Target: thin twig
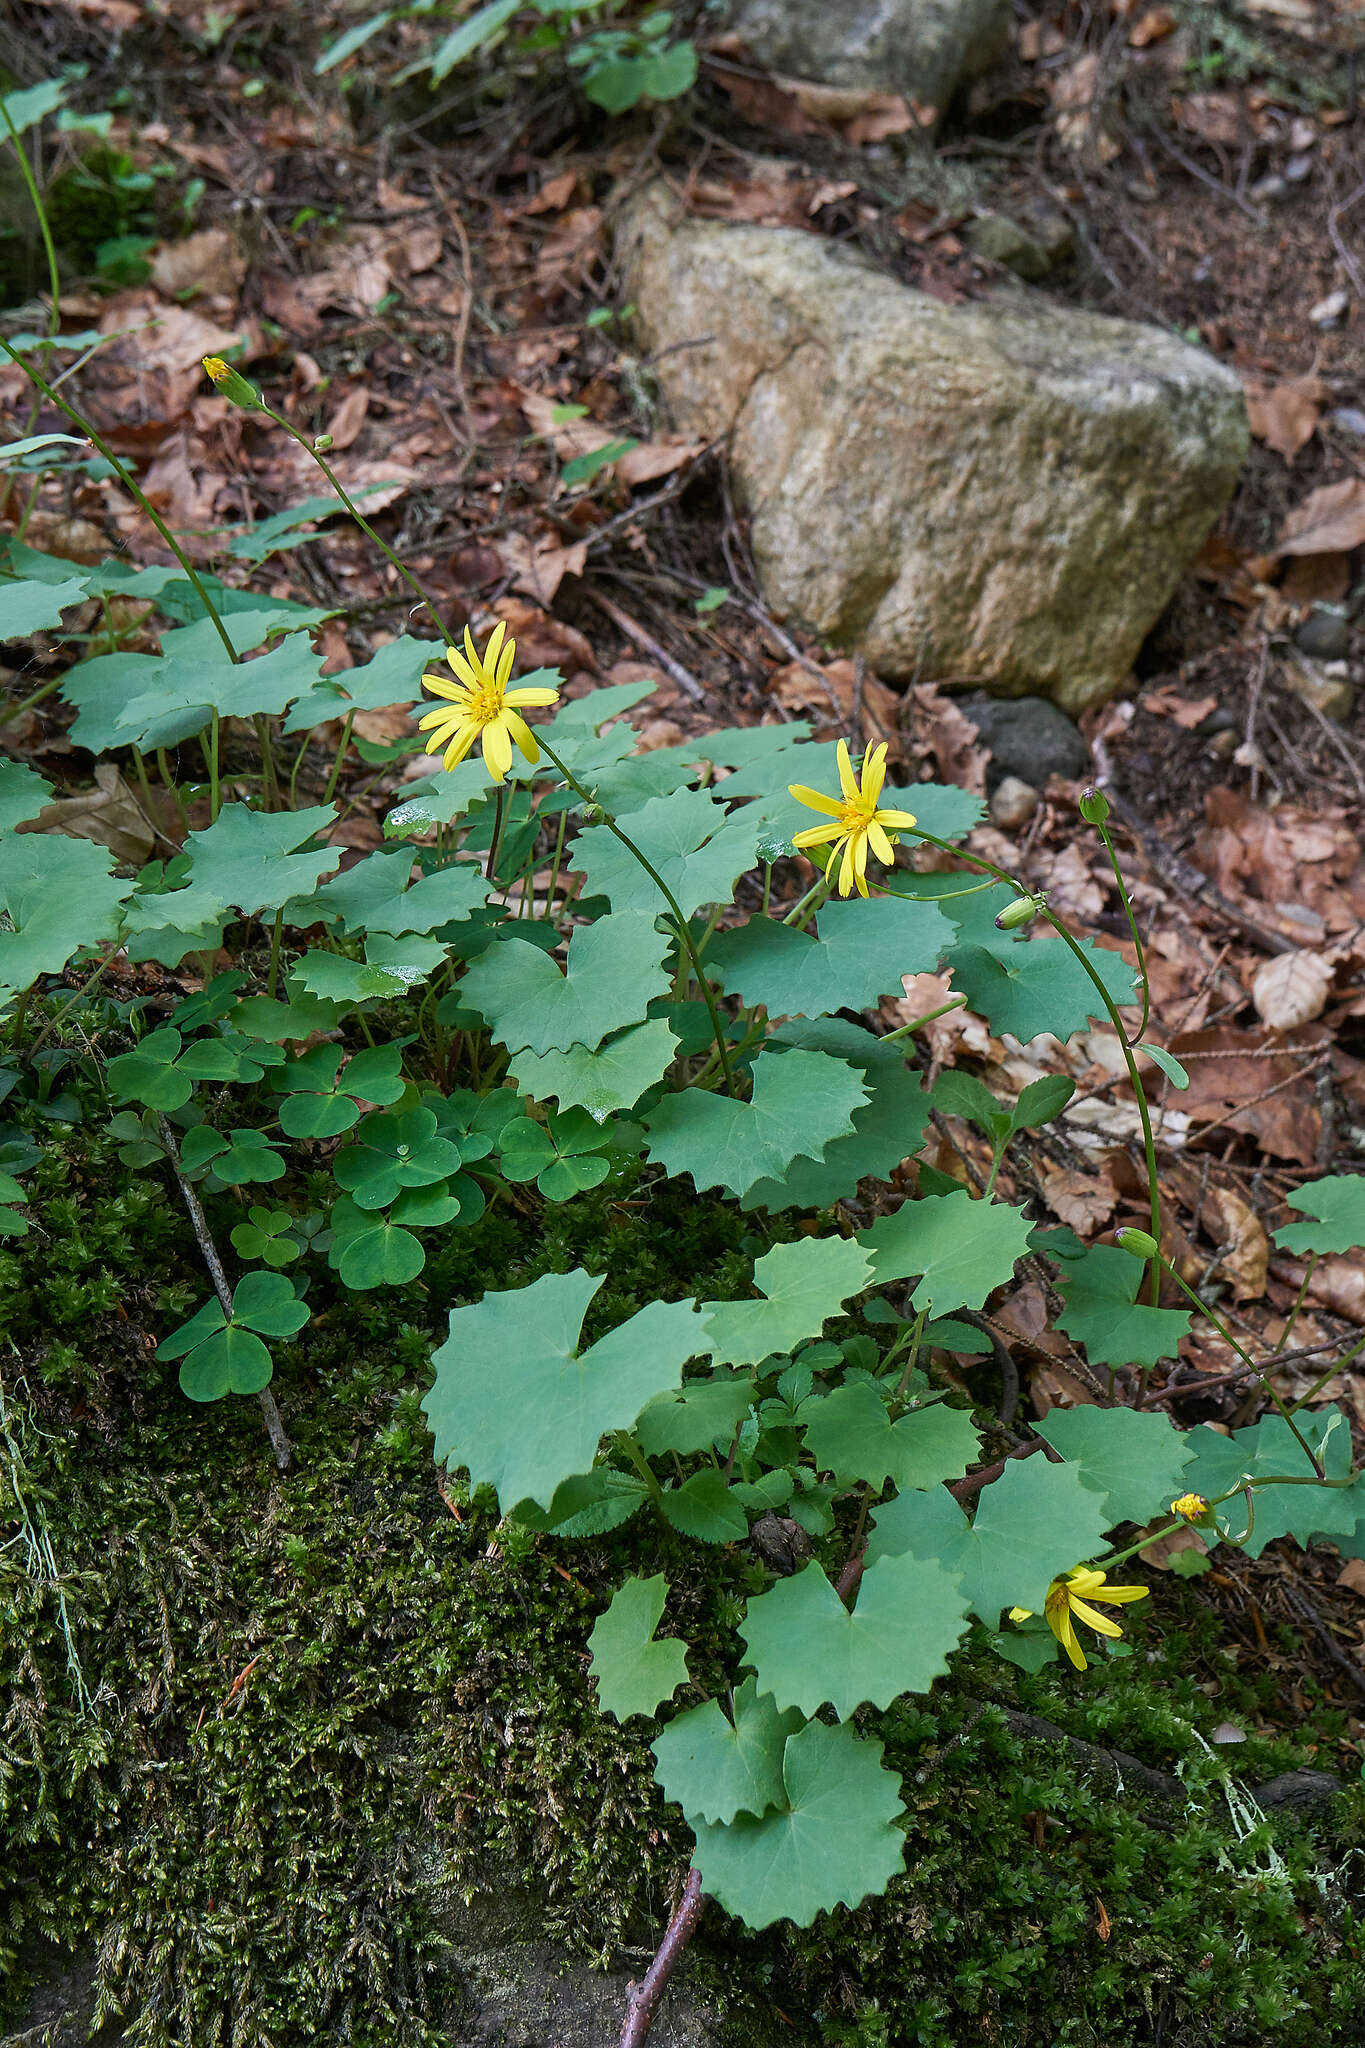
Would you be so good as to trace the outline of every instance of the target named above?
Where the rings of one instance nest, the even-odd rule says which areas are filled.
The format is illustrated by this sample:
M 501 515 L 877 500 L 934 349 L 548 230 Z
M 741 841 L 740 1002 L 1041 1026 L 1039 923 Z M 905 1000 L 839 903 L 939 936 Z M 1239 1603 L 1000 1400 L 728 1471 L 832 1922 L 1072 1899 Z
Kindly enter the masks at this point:
M 707 694 L 699 682 L 679 663 L 640 625 L 612 601 L 590 586 L 585 593 L 591 602 L 606 614 L 624 635 L 661 665 L 676 684 L 697 703 L 707 703 Z
M 643 1981 L 628 1985 L 626 1994 L 627 2016 L 621 2032 L 619 2048 L 640 2048 L 649 2034 L 657 2008 L 668 1980 L 692 1936 L 704 1906 L 701 1872 L 694 1866 L 689 1870 L 681 1898 L 647 1973 Z
M 165 1115 L 157 1111 L 157 1124 L 163 1147 L 180 1187 L 196 1239 L 225 1316 L 231 1321 L 233 1313 L 233 1296 L 196 1191 L 184 1172 L 174 1132 Z M 291 1448 L 279 1409 L 268 1387 L 257 1394 L 279 1471 L 288 1470 L 291 1463 Z

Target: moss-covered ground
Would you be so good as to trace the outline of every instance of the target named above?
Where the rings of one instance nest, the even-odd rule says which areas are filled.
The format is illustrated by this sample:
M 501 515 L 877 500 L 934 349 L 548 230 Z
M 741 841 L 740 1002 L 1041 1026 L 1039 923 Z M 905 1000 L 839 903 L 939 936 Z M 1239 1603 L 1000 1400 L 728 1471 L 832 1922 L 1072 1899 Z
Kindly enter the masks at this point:
M 613 1540 L 567 1547 L 509 1529 L 453 1486 L 438 1491 L 419 1407 L 431 1339 L 451 1303 L 578 1263 L 610 1275 L 593 1317 L 602 1328 L 656 1294 L 713 1293 L 741 1279 L 745 1222 L 725 1207 L 648 1190 L 629 1202 L 596 1194 L 539 1215 L 499 1207 L 432 1257 L 422 1280 L 399 1296 L 312 1295 L 322 1313 L 278 1359 L 277 1386 L 296 1451 L 291 1473 L 274 1472 L 254 1401 L 191 1408 L 153 1346 L 205 1293 L 193 1243 L 169 1184 L 152 1168 L 121 1195 L 107 1140 L 47 1128 L 51 1149 L 29 1183 L 40 1225 L 0 1250 L 0 1387 L 0 2037 L 24 2010 L 33 1955 L 97 1950 L 101 1995 L 140 2048 L 284 2048 L 325 2041 L 417 2048 L 449 2039 L 443 1900 L 520 1881 L 535 1888 L 539 1928 L 598 1958 L 654 1942 L 688 1852 L 687 1828 L 653 1788 L 646 1723 L 619 1728 L 598 1715 L 586 1669 L 586 1633 L 625 1568 L 666 1569 L 676 1590 L 666 1620 L 699 1646 L 693 1669 L 712 1678 L 755 1565 L 737 1550 L 701 1551 L 640 1521 Z M 708 1914 L 698 1964 L 742 2041 L 749 2011 L 785 2014 L 793 2041 L 1027 2048 L 1359 2043 L 1365 1978 L 1359 1922 L 1365 1793 L 1342 1793 L 1317 1825 L 1240 1823 L 1196 1734 L 1231 1714 L 1260 1725 L 1272 1693 L 1222 1651 L 1216 1614 L 1196 1590 L 1165 1578 L 1132 1623 L 1135 1655 L 1086 1674 L 1028 1678 L 968 1649 L 930 1700 L 871 1718 L 907 1784 L 907 1870 L 885 1899 L 803 1930 L 749 1936 Z M 982 1699 L 1025 1708 L 1189 1779 L 1188 1810 L 1090 1781 L 1069 1749 L 1017 1739 Z M 1322 1711 L 1292 1740 L 1251 1740 L 1236 1751 L 1239 1777 L 1252 1784 L 1330 1744 L 1340 1727 Z

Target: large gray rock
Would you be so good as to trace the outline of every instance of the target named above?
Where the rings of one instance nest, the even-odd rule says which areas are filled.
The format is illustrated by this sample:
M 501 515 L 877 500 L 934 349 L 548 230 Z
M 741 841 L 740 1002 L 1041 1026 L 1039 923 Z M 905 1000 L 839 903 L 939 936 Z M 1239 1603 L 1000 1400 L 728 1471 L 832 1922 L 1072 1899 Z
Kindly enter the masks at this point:
M 1009 0 L 738 0 L 731 22 L 759 62 L 779 73 L 832 85 L 896 93 L 941 113 L 959 86 L 995 64 L 1007 48 L 1011 15 Z
M 654 184 L 627 209 L 618 244 L 625 294 L 633 302 L 665 396 L 682 428 L 709 437 L 728 437 L 733 468 L 751 514 L 752 548 L 768 604 L 838 646 L 862 653 L 880 675 L 978 684 L 1002 695 L 1041 694 L 1073 712 L 1112 693 L 1230 494 L 1249 439 L 1239 380 L 1204 353 L 1159 330 L 1058 305 L 1008 280 L 991 300 L 949 305 L 888 278 L 857 254 L 804 232 L 688 219 L 665 186 Z

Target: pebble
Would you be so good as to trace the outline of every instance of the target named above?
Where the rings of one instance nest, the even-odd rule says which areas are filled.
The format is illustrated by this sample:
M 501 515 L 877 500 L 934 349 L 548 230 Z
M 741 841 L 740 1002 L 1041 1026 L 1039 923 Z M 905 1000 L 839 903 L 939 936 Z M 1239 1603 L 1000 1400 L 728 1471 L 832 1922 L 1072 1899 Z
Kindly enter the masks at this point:
M 1314 161 L 1311 155 L 1304 153 L 1291 156 L 1285 164 L 1283 177 L 1291 184 L 1300 184 L 1306 182 L 1312 175 Z
M 989 805 L 990 820 L 997 828 L 1008 831 L 1019 829 L 1028 823 L 1034 815 L 1040 801 L 1039 791 L 1029 783 L 1014 775 L 1007 775 L 995 790 Z
M 1330 416 L 1330 423 L 1340 430 L 1358 438 L 1365 438 L 1365 411 L 1349 406 L 1336 409 Z
M 1348 616 L 1342 608 L 1320 604 L 1312 607 L 1307 617 L 1293 632 L 1294 643 L 1302 652 L 1321 661 L 1338 661 L 1348 654 L 1351 641 L 1351 629 Z
M 1333 327 L 1344 318 L 1350 307 L 1349 294 L 1344 290 L 1338 290 L 1319 301 L 1310 309 L 1309 318 L 1311 323 L 1321 328 Z
M 1356 691 L 1343 664 L 1322 665 L 1310 659 L 1286 660 L 1284 667 L 1284 682 L 1289 689 L 1314 706 L 1327 717 L 1340 721 L 1349 717 L 1355 706 Z
M 1248 196 L 1254 203 L 1266 203 L 1284 198 L 1289 190 L 1285 177 L 1277 173 L 1271 173 L 1259 180 L 1249 188 Z

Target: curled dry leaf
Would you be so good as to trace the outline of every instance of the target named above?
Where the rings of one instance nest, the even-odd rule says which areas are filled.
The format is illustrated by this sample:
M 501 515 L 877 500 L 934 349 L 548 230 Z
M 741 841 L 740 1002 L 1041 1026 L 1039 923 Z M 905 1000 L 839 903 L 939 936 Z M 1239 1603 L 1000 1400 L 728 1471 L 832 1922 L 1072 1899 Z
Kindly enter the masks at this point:
M 1114 1212 L 1118 1197 L 1113 1187 L 1102 1181 L 1078 1172 L 1053 1169 L 1043 1176 L 1043 1193 L 1047 1204 L 1059 1221 L 1070 1226 L 1079 1236 L 1088 1236 L 1106 1224 Z
M 1276 547 L 1281 555 L 1313 555 L 1347 552 L 1365 543 L 1365 478 L 1352 477 L 1315 489 L 1287 514 Z
M 1244 381 L 1249 425 L 1252 435 L 1291 462 L 1316 431 L 1327 389 L 1323 380 L 1312 374 L 1270 386 L 1250 377 Z
M 551 603 L 565 574 L 582 575 L 586 564 L 587 541 L 566 545 L 547 531 L 536 537 L 515 533 L 499 537 L 495 548 L 512 579 L 514 587 L 534 597 L 544 606 Z
M 1231 1282 L 1234 1295 L 1238 1300 L 1258 1299 L 1265 1293 L 1269 1258 L 1269 1242 L 1264 1228 L 1254 1210 L 1238 1193 L 1227 1187 L 1209 1187 L 1201 1212 L 1205 1229 L 1216 1236 L 1218 1243 L 1230 1245 L 1220 1262 L 1219 1271 Z
M 1164 1571 L 1172 1571 L 1171 1558 L 1179 1553 L 1191 1551 L 1207 1555 L 1207 1545 L 1197 1530 L 1188 1525 L 1183 1525 L 1145 1545 L 1138 1554 L 1144 1563 Z
M 1322 1014 L 1333 982 L 1333 968 L 1318 953 L 1299 951 L 1273 956 L 1259 967 L 1252 981 L 1251 996 L 1258 1015 L 1273 1030 L 1288 1031 L 1310 1022 Z
M 140 799 L 124 781 L 116 765 L 105 762 L 95 766 L 95 788 L 73 797 L 56 800 L 44 807 L 35 820 L 19 829 L 87 839 L 110 848 L 119 861 L 142 865 L 152 857 L 161 820 L 149 818 Z M 170 849 L 163 845 L 162 856 Z
M 246 262 L 232 235 L 225 229 L 216 228 L 195 233 L 180 241 L 165 244 L 156 252 L 151 265 L 151 280 L 167 298 L 178 299 L 197 291 L 232 298 L 240 288 L 246 273 Z

